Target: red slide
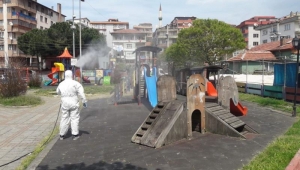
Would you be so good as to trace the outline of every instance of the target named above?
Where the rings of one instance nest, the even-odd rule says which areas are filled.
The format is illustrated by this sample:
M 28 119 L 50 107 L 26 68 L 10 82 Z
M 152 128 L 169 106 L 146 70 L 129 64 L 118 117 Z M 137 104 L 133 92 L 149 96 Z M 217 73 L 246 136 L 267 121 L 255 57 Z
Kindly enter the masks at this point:
M 238 106 L 235 106 L 231 98 L 230 101 L 230 112 L 236 116 L 243 116 L 247 115 L 248 109 L 247 107 L 243 106 L 242 105 L 239 101 L 237 105 Z
M 48 76 L 52 81 L 50 85 L 55 85 L 58 81 L 57 77 L 58 79 L 57 72 L 58 74 L 58 69 L 54 67 L 52 67 L 52 72 L 48 74 Z
M 207 81 L 207 95 L 210 96 L 217 97 L 218 95 L 217 91 L 214 86 L 210 81 Z

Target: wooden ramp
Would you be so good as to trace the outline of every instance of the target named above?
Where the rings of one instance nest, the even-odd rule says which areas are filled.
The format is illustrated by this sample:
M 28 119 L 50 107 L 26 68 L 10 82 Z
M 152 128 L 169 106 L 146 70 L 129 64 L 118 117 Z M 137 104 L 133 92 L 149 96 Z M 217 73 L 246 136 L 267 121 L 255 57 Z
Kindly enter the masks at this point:
M 187 124 L 186 119 L 187 121 L 186 115 L 187 115 L 183 108 L 183 101 L 174 100 L 169 102 L 162 102 L 157 105 L 150 113 L 145 120 L 132 137 L 131 141 L 135 143 L 145 145 L 151 147 L 157 148 L 179 140 L 187 137 Z
M 247 134 L 252 133 L 256 134 L 258 133 L 244 122 L 234 115 L 228 110 L 224 109 L 223 107 L 216 103 L 211 103 L 207 102 L 205 106 L 206 116 L 206 128 L 209 132 L 219 134 L 231 136 L 236 137 L 241 137 L 246 139 Z

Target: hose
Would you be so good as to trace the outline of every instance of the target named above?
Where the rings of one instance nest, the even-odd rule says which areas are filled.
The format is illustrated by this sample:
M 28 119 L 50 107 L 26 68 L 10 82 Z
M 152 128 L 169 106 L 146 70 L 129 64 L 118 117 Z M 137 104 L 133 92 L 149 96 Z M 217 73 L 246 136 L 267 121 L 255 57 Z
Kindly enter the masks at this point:
M 61 103 L 60 105 L 57 116 L 54 126 L 51 133 L 48 138 L 40 147 L 43 147 L 50 139 L 55 129 L 59 116 L 59 114 L 61 110 Z M 19 160 L 24 157 L 28 155 L 30 155 L 35 151 L 31 151 L 31 152 L 25 154 L 11 161 L 4 164 L 0 165 L 0 167 L 3 167 L 16 161 Z

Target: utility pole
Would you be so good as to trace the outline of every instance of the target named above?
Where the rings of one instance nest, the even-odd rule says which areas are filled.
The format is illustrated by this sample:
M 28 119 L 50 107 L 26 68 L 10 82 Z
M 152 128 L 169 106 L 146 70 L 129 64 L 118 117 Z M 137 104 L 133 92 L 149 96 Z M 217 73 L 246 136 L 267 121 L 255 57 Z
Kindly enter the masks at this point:
M 3 18 L 4 34 L 4 48 L 5 64 L 5 68 L 7 68 L 9 64 L 8 51 L 8 29 L 7 14 L 7 5 L 6 0 L 3 0 Z
M 79 60 L 82 56 L 82 51 L 81 36 L 81 22 L 82 24 L 81 17 L 81 1 L 85 2 L 83 1 L 85 0 L 79 0 L 79 49 L 80 53 L 79 56 Z M 82 66 L 80 66 L 80 75 L 81 75 L 80 79 L 80 83 L 82 83 L 82 76 L 83 78 L 82 71 Z

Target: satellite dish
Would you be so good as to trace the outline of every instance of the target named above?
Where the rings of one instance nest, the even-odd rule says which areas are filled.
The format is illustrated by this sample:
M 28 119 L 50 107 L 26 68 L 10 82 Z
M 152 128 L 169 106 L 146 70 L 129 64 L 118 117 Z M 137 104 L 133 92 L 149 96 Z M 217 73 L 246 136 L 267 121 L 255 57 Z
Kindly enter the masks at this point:
M 257 27 L 259 25 L 256 23 L 254 23 L 254 26 Z

